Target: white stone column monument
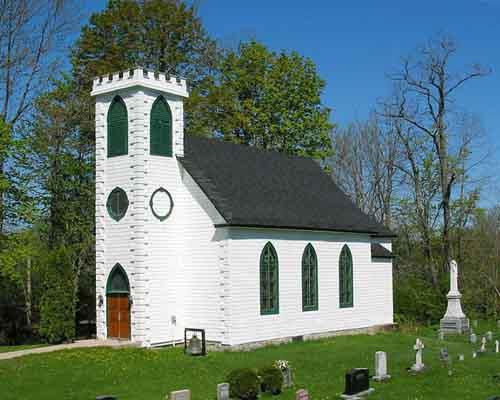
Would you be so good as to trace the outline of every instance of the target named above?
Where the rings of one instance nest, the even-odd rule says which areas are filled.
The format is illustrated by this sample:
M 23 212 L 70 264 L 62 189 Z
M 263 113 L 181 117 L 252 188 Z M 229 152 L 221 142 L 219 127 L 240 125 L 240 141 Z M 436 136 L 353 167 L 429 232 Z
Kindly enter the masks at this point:
M 453 259 L 450 263 L 450 290 L 447 296 L 448 301 L 447 310 L 440 322 L 440 331 L 446 333 L 456 333 L 461 334 L 469 331 L 469 321 L 465 314 L 463 313 L 460 299 L 462 297 L 458 289 L 458 265 Z

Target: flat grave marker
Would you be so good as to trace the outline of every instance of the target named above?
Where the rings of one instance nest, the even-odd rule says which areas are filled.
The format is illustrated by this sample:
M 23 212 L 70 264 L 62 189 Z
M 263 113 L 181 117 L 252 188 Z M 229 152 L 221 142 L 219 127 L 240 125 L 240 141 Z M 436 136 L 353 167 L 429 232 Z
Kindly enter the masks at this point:
M 186 390 L 182 390 L 174 391 L 171 392 L 169 397 L 167 398 L 170 400 L 191 400 L 191 391 L 187 389 Z

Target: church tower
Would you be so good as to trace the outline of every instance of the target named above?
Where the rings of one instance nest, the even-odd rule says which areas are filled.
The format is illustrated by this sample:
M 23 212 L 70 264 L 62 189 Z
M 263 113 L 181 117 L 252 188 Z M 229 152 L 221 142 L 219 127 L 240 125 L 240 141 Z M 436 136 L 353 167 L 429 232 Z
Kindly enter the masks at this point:
M 170 77 L 141 68 L 97 78 L 93 82 L 92 96 L 96 98 L 96 283 L 97 309 L 96 314 L 97 338 L 112 338 L 129 340 L 148 346 L 155 343 L 153 332 L 161 332 L 161 340 L 178 338 L 177 321 L 182 318 L 176 305 L 179 295 L 176 269 L 180 260 L 179 245 L 182 214 L 175 205 L 176 200 L 183 195 L 178 157 L 183 157 L 183 100 L 188 96 L 186 81 Z

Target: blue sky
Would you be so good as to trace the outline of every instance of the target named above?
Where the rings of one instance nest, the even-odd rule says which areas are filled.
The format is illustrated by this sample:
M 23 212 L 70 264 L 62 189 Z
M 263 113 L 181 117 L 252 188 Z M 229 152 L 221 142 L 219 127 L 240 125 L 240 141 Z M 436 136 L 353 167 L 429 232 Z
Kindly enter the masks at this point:
M 295 0 L 257 0 L 253 1 L 233 0 L 198 0 L 199 13 L 207 30 L 224 46 L 234 46 L 241 40 L 256 38 L 276 50 L 295 50 L 313 60 L 327 85 L 323 98 L 325 104 L 333 109 L 332 120 L 342 126 L 352 120 L 365 118 L 378 100 L 388 95 L 390 87 L 386 75 L 399 67 L 401 58 L 413 52 L 417 46 L 433 36 L 442 33 L 450 35 L 457 41 L 459 52 L 456 62 L 457 68 L 466 67 L 476 62 L 492 69 L 492 74 L 471 84 L 459 94 L 459 106 L 477 115 L 482 121 L 495 160 L 500 161 L 496 149 L 500 143 L 500 0 L 421 0 L 417 1 L 371 0 L 312 0 L 308 2 Z M 106 1 L 95 0 L 86 4 L 87 11 L 98 10 L 105 6 Z M 494 173 L 500 172 L 497 161 Z

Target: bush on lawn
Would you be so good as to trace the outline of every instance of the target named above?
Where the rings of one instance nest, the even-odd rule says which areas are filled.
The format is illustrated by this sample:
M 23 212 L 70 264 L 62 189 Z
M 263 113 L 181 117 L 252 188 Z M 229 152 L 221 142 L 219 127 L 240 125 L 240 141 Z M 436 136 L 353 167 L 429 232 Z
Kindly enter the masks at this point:
M 252 369 L 237 369 L 230 372 L 227 378 L 227 381 L 230 385 L 230 398 L 238 398 L 242 400 L 253 400 L 257 398 L 259 391 L 259 386 L 260 382 L 256 371 Z
M 274 366 L 268 366 L 260 369 L 258 374 L 261 380 L 261 387 L 263 392 L 269 392 L 275 395 L 281 393 L 283 384 L 283 375 L 280 369 L 279 369 Z
M 58 250 L 49 255 L 45 269 L 43 279 L 43 292 L 41 298 L 40 313 L 41 317 L 40 324 L 40 334 L 50 343 L 60 343 L 66 341 L 71 341 L 75 336 L 75 315 L 74 292 L 74 277 L 71 271 L 71 260 L 68 259 L 67 254 L 64 250 Z

